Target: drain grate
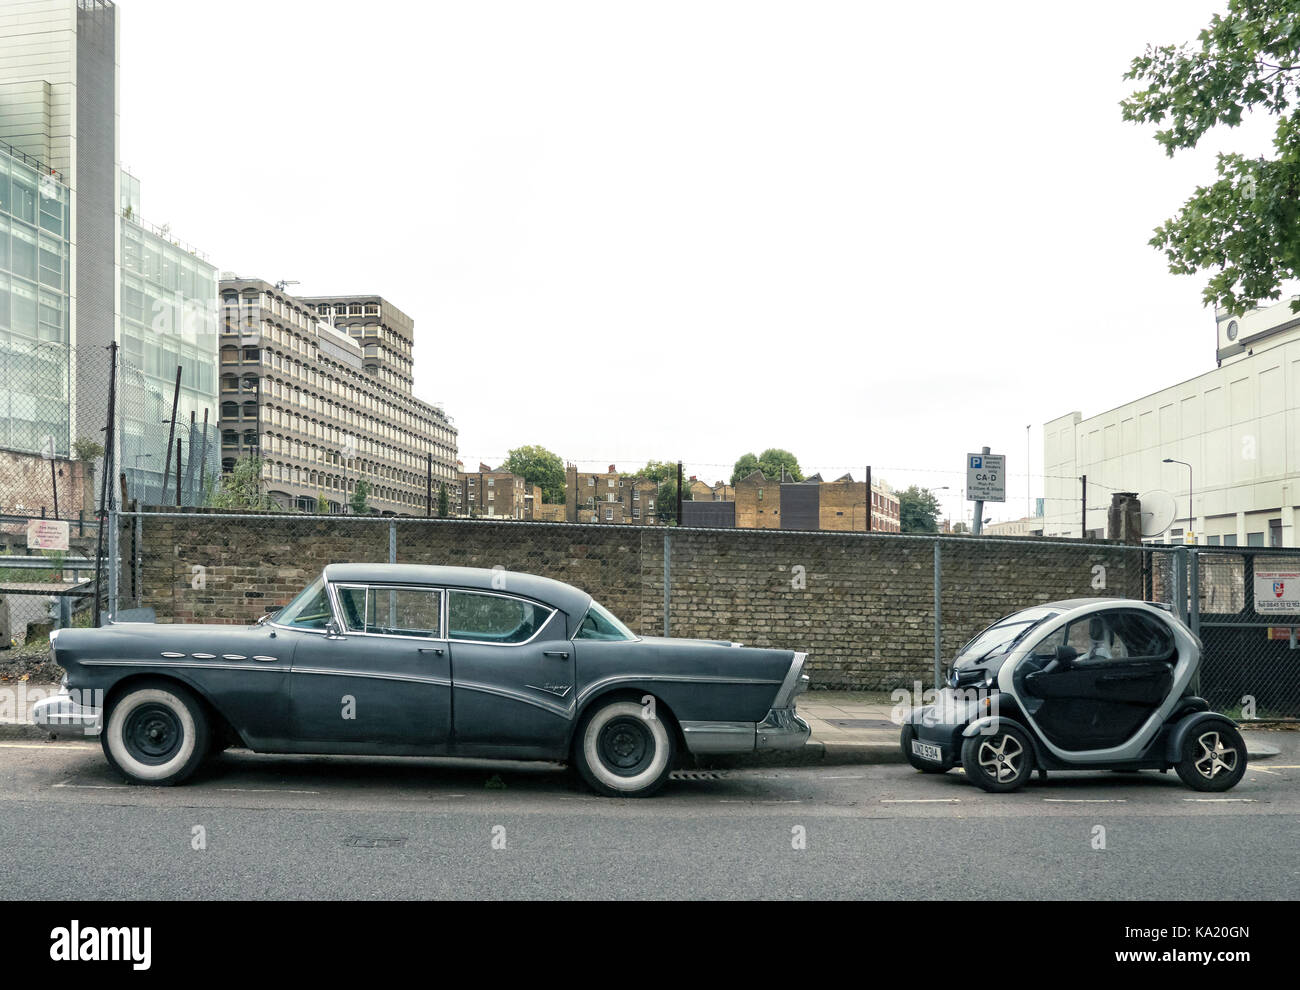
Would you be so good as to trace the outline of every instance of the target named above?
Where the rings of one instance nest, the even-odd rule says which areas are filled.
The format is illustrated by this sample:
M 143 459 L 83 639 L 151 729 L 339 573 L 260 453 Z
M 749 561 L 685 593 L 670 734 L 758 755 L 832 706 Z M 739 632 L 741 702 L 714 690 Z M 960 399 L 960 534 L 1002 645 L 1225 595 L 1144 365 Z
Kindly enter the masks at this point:
M 829 724 L 841 728 L 897 728 L 896 724 L 888 719 L 854 718 L 841 718 L 837 719 L 825 719 Z
M 670 775 L 670 779 L 676 780 L 699 781 L 709 781 L 726 779 L 727 775 L 724 771 L 682 770 L 678 771 L 673 771 Z
M 407 841 L 406 837 L 351 836 L 350 836 L 349 836 L 343 844 L 348 847 L 365 848 L 401 848 Z

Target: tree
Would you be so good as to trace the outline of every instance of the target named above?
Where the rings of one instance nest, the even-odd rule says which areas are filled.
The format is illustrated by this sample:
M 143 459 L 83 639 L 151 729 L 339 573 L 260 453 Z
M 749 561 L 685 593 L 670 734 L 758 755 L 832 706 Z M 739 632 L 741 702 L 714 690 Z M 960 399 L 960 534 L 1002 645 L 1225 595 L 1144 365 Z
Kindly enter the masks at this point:
M 231 471 L 217 480 L 213 478 L 206 496 L 207 505 L 215 508 L 266 511 L 280 510 L 278 503 L 261 489 L 261 479 L 263 471 L 263 461 L 255 455 L 249 454 L 241 457 L 236 461 Z
M 437 505 L 437 516 L 440 518 L 446 518 L 449 513 L 449 498 L 446 482 L 440 483 Z
M 940 505 L 934 493 L 927 489 L 913 485 L 898 494 L 900 506 L 900 528 L 903 533 L 938 533 L 937 519 L 940 511 Z
M 796 457 L 788 451 L 778 448 L 768 448 L 760 455 L 756 456 L 752 453 L 746 453 L 735 462 L 731 479 L 732 485 L 760 469 L 768 479 L 781 480 L 783 468 L 796 482 L 804 481 L 804 477 Z
M 529 447 L 517 447 L 506 455 L 505 463 L 501 465 L 501 470 L 519 475 L 529 487 L 536 485 L 542 490 L 542 501 L 556 506 L 564 503 L 564 463 L 559 456 L 543 447 Z
M 78 461 L 89 463 L 104 455 L 105 451 L 103 446 L 97 441 L 91 438 L 80 438 L 73 443 L 74 455 Z
M 316 502 L 316 512 L 319 514 L 329 514 L 329 504 L 323 493 L 319 493 Z
M 1264 300 L 1278 300 L 1283 282 L 1300 274 L 1300 95 L 1300 6 L 1292 0 L 1228 0 L 1226 15 L 1215 14 L 1194 45 L 1148 46 L 1143 56 L 1133 59 L 1125 78 L 1148 84 L 1120 103 L 1125 121 L 1166 125 L 1153 136 L 1171 158 L 1177 150 L 1195 148 L 1202 137 L 1216 126 L 1237 127 L 1247 111 L 1262 111 L 1277 118 L 1272 144 L 1274 155 L 1249 159 L 1235 152 L 1217 155 L 1217 182 L 1197 188 L 1178 213 L 1155 230 L 1151 245 L 1165 253 L 1171 273 L 1190 274 L 1209 269 L 1217 270 L 1202 293 L 1205 300 L 1238 315 Z M 1300 300 L 1292 302 L 1293 311 L 1300 310 Z
M 359 480 L 350 499 L 352 514 L 359 515 L 369 514 L 371 510 L 367 502 L 371 487 L 366 480 Z
M 677 475 L 677 462 L 651 460 L 636 474 L 660 485 L 666 481 L 673 481 L 674 489 Z

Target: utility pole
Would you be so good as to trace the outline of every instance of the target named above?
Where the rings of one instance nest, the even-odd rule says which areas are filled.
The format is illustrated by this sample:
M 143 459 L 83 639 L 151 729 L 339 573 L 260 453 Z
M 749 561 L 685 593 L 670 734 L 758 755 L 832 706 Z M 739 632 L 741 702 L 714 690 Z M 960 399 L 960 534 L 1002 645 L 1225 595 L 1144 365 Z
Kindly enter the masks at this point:
M 175 437 L 176 418 L 178 409 L 179 392 L 182 374 L 182 367 L 178 364 L 176 371 L 173 401 L 171 415 L 169 422 L 169 433 L 166 450 L 166 458 L 163 472 L 161 478 L 160 490 L 158 502 L 160 506 L 165 504 L 168 480 L 170 472 L 172 444 Z
M 182 504 L 181 479 L 181 461 L 182 439 L 176 438 L 176 462 L 175 467 L 176 489 L 176 505 L 179 509 Z
M 426 453 L 427 465 L 426 496 L 426 518 L 432 517 L 432 453 Z
M 872 469 L 870 465 L 867 465 L 865 474 L 866 494 L 866 506 L 865 531 L 869 533 L 872 531 Z
M 677 464 L 676 510 L 676 525 L 682 526 L 682 500 L 683 465 L 680 459 Z

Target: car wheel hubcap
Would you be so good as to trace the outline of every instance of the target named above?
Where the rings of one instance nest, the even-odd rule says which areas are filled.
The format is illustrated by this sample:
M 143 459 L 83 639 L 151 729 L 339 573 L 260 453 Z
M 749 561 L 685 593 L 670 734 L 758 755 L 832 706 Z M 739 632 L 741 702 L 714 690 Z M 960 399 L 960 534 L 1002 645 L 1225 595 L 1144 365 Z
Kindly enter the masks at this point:
M 1195 741 L 1200 750 L 1193 762 L 1198 772 L 1207 779 L 1212 779 L 1221 772 L 1232 773 L 1237 765 L 1238 753 L 1234 748 L 1226 747 L 1219 732 L 1213 731 L 1202 735 Z
M 1015 778 L 1019 774 L 1024 750 L 1016 739 L 1008 735 L 1004 734 L 982 743 L 979 752 L 979 763 L 984 772 L 999 782 Z
M 640 719 L 624 716 L 612 720 L 602 727 L 597 744 L 602 763 L 612 772 L 621 776 L 633 776 L 645 769 L 653 760 L 655 749 L 654 737 Z
M 165 763 L 174 756 L 181 746 L 183 733 L 179 719 L 171 709 L 162 705 L 151 704 L 140 706 L 129 715 L 123 728 L 123 740 L 129 754 L 140 762 L 155 765 Z

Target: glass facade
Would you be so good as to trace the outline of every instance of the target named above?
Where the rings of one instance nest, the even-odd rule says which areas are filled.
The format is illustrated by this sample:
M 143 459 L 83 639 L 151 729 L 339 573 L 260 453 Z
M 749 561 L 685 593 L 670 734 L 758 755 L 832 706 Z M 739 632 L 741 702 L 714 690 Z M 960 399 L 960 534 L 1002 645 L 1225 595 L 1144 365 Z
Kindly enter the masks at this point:
M 69 237 L 70 191 L 59 179 L 0 145 L 0 447 L 30 453 L 48 452 L 67 457 L 70 447 L 70 362 L 69 333 L 70 290 Z
M 132 219 L 136 210 L 122 210 L 121 275 L 121 470 L 127 474 L 128 497 L 150 504 L 175 503 L 175 438 L 182 442 L 182 501 L 188 505 L 201 501 L 202 479 L 214 479 L 220 472 L 219 411 L 217 395 L 217 270 L 192 251 Z M 164 488 L 162 474 L 167 465 L 171 407 L 178 364 L 182 371 L 170 473 Z M 208 428 L 206 436 L 201 432 L 206 413 Z M 191 413 L 197 428 L 190 430 Z

